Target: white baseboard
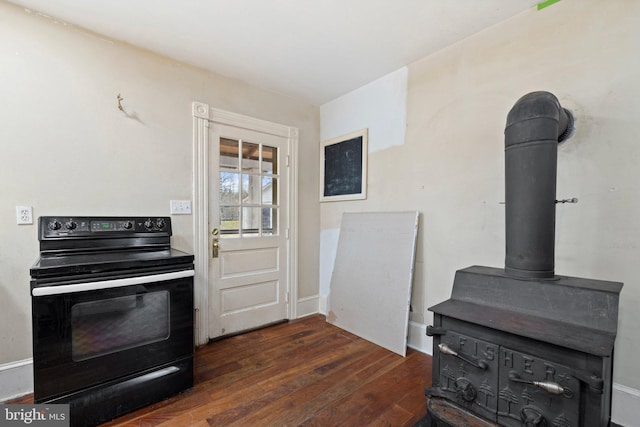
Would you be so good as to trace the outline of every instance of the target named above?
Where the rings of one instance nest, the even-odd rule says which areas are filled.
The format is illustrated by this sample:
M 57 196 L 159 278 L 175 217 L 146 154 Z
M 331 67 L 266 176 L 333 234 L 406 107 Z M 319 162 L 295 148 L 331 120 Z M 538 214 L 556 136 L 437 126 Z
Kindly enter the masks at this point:
M 320 295 L 319 298 L 319 304 L 318 309 L 320 314 L 327 315 L 328 297 L 325 295 Z
M 638 419 L 637 408 L 640 407 L 640 390 L 634 389 L 614 382 L 612 390 L 612 414 L 611 421 L 621 426 L 630 427 L 637 425 Z
M 0 365 L 0 402 L 19 397 L 33 392 L 33 359 L 27 359 Z
M 426 335 L 426 325 L 424 324 L 412 321 L 409 321 L 408 334 L 408 347 L 409 347 L 432 356 L 432 338 Z
M 319 313 L 319 295 L 298 299 L 297 304 L 297 318 L 301 318 L 310 315 Z

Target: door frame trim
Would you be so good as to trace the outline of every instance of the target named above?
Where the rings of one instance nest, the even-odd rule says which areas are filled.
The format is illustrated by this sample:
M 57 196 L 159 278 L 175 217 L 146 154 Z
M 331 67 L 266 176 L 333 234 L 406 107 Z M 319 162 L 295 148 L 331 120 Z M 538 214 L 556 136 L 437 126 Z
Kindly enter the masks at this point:
M 208 237 L 209 199 L 209 131 L 210 123 L 217 123 L 288 138 L 288 147 L 287 166 L 289 171 L 287 256 L 288 260 L 287 276 L 288 314 L 290 319 L 296 319 L 297 312 L 298 263 L 297 259 L 298 211 L 297 185 L 298 169 L 298 128 L 288 126 L 218 109 L 212 108 L 207 104 L 199 102 L 192 102 L 193 126 L 193 222 L 195 275 L 194 279 L 195 301 L 195 345 L 205 345 L 209 340 L 209 241 Z

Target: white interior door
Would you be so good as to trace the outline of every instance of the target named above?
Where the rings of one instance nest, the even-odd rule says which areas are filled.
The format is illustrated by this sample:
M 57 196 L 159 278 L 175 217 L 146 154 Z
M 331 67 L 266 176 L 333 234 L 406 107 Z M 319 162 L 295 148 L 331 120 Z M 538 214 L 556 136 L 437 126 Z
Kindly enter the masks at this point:
M 287 138 L 233 126 L 211 123 L 209 132 L 209 272 L 209 337 L 213 338 L 246 330 L 282 320 L 288 317 L 288 214 L 289 174 L 287 162 L 289 151 Z

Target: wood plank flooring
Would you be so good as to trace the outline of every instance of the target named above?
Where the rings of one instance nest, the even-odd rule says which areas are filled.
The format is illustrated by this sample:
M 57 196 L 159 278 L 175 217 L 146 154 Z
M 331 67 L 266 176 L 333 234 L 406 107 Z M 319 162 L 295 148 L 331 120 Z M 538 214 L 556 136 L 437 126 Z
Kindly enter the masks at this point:
M 217 341 L 197 349 L 195 359 L 195 387 L 182 394 L 131 413 L 104 425 L 109 427 L 164 426 L 411 426 L 426 413 L 425 387 L 431 383 L 431 356 L 410 349 L 404 358 L 325 322 L 324 316 L 314 315 L 305 318 Z

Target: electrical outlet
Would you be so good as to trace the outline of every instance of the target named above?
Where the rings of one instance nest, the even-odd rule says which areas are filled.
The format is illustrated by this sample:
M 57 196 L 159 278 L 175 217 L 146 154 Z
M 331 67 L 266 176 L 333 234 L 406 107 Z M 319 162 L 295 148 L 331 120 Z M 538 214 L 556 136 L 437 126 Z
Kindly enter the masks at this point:
M 179 215 L 186 215 L 191 214 L 191 200 L 170 200 L 170 214 Z
M 28 206 L 16 206 L 16 219 L 18 225 L 29 224 L 33 224 L 33 216 L 32 207 Z

